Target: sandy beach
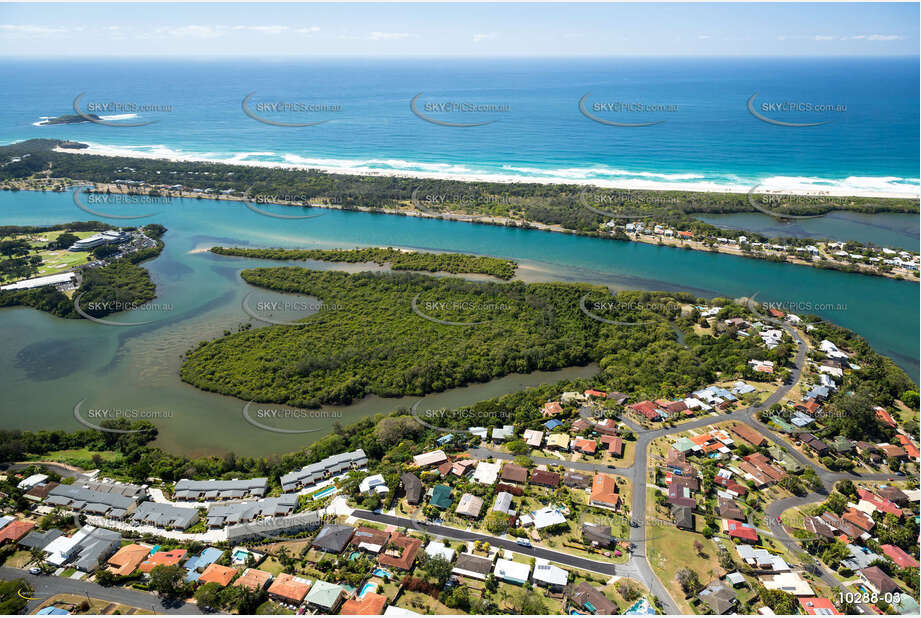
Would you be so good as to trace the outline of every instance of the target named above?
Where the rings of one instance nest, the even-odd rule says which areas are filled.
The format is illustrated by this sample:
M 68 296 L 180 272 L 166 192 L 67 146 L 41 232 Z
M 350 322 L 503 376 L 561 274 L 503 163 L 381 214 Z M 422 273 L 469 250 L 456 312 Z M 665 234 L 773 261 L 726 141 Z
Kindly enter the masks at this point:
M 881 191 L 873 187 L 873 178 L 852 177 L 843 182 L 846 188 L 817 188 L 812 179 L 805 177 L 772 177 L 758 184 L 740 184 L 728 185 L 706 182 L 670 182 L 659 180 L 607 180 L 502 174 L 448 172 L 444 169 L 438 171 L 400 170 L 384 170 L 362 165 L 330 165 L 331 159 L 282 162 L 248 160 L 249 156 L 276 154 L 267 152 L 242 153 L 232 158 L 209 157 L 199 154 L 183 154 L 164 147 L 155 147 L 150 151 L 141 151 L 126 147 L 118 147 L 85 142 L 89 148 L 79 149 L 54 148 L 59 153 L 123 157 L 153 160 L 161 159 L 176 162 L 203 162 L 269 168 L 304 170 L 313 169 L 335 174 L 412 178 L 423 180 L 445 180 L 473 182 L 564 184 L 627 190 L 649 190 L 744 194 L 756 187 L 758 192 L 809 196 L 817 195 L 892 198 L 919 198 L 919 190 L 917 186 L 905 192 Z

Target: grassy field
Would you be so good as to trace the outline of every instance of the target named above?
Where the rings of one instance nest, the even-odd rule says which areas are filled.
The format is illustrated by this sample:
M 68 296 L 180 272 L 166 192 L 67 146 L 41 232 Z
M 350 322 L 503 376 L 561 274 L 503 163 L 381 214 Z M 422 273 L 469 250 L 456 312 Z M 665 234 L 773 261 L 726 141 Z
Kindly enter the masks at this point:
M 94 468 L 93 455 L 99 455 L 103 461 L 109 462 L 121 460 L 122 454 L 115 451 L 92 451 L 85 449 L 70 449 L 53 451 L 40 455 L 34 455 L 29 457 L 30 460 L 52 461 L 64 463 L 85 469 Z
M 89 597 L 89 607 L 85 612 L 80 609 L 82 603 L 87 602 L 87 597 L 82 595 L 66 594 L 60 594 L 52 597 L 43 602 L 37 609 L 53 606 L 66 610 L 73 614 L 84 614 L 89 615 L 134 614 L 155 615 L 154 611 L 149 608 L 138 608 Z
M 34 276 L 45 276 L 69 271 L 92 260 L 91 252 L 71 252 L 66 249 L 48 250 L 42 249 L 47 243 L 56 239 L 63 231 L 55 231 L 37 235 L 23 235 L 12 238 L 30 240 L 30 245 L 35 249 L 28 256 L 39 255 L 42 259 L 42 263 Z M 71 232 L 81 239 L 89 237 L 96 233 L 91 231 Z M 3 283 L 13 282 L 18 278 L 10 278 L 8 282 L 4 278 Z
M 698 575 L 700 581 L 704 586 L 713 578 L 713 574 L 720 569 L 717 557 L 717 548 L 711 540 L 706 539 L 703 535 L 666 526 L 658 526 L 654 528 L 656 533 L 647 539 L 647 556 L 652 568 L 677 604 L 681 612 L 687 614 L 695 613 L 686 599 L 680 585 L 675 579 L 675 575 L 679 569 L 687 567 L 695 571 Z M 658 512 L 652 489 L 647 489 L 647 518 L 668 519 L 666 511 Z M 694 548 L 695 540 L 704 545 L 700 555 Z M 695 517 L 699 530 L 704 524 L 702 517 Z
M 295 612 L 272 601 L 267 601 L 256 609 L 256 615 L 293 615 Z

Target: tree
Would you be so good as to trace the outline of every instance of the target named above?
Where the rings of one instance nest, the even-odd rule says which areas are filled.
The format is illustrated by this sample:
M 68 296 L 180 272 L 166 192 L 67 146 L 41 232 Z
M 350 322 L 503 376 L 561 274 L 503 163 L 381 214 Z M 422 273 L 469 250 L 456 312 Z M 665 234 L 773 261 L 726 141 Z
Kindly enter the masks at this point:
M 442 556 L 438 555 L 427 557 L 423 566 L 423 570 L 428 577 L 436 581 L 439 587 L 443 587 L 451 576 L 452 568 L 452 564 Z
M 208 582 L 198 588 L 195 592 L 194 597 L 199 607 L 206 611 L 219 607 L 220 603 L 219 599 L 222 586 L 216 582 Z
M 533 590 L 524 589 L 520 594 L 517 605 L 519 615 L 545 615 L 549 613 L 548 607 L 545 603 L 542 595 Z
M 703 554 L 704 546 L 699 540 L 695 540 L 693 544 L 693 547 L 698 556 L 700 556 Z
M 484 519 L 484 525 L 489 532 L 497 535 L 505 533 L 509 524 L 509 519 L 506 514 L 498 511 L 490 511 Z
M 171 598 L 184 596 L 187 588 L 184 582 L 184 577 L 186 573 L 185 569 L 178 565 L 166 566 L 168 565 L 158 565 L 153 568 L 150 573 L 150 588 L 165 597 Z
M 681 568 L 675 573 L 675 578 L 681 586 L 687 596 L 697 593 L 701 588 L 698 574 L 690 568 Z
M 64 232 L 48 245 L 50 249 L 65 249 L 69 247 L 79 240 L 79 237 L 70 232 Z

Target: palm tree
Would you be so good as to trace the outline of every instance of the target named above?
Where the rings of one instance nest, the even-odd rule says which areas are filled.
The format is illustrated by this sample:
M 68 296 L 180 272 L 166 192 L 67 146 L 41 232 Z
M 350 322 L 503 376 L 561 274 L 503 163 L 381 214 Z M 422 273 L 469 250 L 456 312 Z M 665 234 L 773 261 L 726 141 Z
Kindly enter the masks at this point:
M 44 569 L 45 565 L 45 554 L 39 547 L 33 547 L 29 549 L 30 558 L 27 564 L 31 564 L 35 563 L 38 567 Z

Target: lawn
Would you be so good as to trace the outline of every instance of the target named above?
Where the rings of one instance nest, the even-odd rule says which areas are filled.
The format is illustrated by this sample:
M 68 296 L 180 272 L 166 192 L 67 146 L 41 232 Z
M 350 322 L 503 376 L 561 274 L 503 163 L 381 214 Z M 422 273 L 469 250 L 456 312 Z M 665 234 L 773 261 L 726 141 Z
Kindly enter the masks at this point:
M 67 594 L 58 594 L 42 602 L 38 609 L 50 606 L 55 606 L 75 614 L 97 615 L 116 614 L 141 614 L 152 615 L 157 613 L 150 608 L 138 608 L 94 598 L 89 598 L 89 608 L 85 611 L 80 610 L 81 604 L 87 602 L 87 597 L 83 595 Z
M 109 462 L 121 460 L 122 456 L 120 452 L 114 451 L 94 451 L 84 448 L 82 449 L 69 449 L 53 451 L 40 455 L 33 455 L 28 458 L 31 460 L 52 461 L 64 463 L 85 469 L 94 467 L 93 459 L 93 455 L 99 455 L 103 461 Z
M 409 591 L 405 591 L 401 596 L 397 603 L 397 607 L 410 610 L 422 614 L 429 614 L 446 615 L 455 614 L 456 610 L 449 608 L 430 596 L 419 592 Z
M 256 615 L 292 615 L 296 612 L 272 601 L 267 601 L 256 609 Z
M 697 573 L 701 584 L 705 585 L 713 579 L 713 574 L 720 570 L 717 558 L 717 548 L 714 543 L 701 535 L 669 526 L 659 526 L 651 527 L 647 526 L 647 530 L 655 530 L 655 534 L 651 535 L 647 538 L 647 556 L 652 568 L 677 604 L 682 613 L 688 614 L 693 612 L 680 585 L 675 579 L 675 575 L 680 568 L 688 567 Z M 647 489 L 647 519 L 668 519 L 668 515 L 664 512 L 658 512 L 652 489 Z M 704 546 L 701 555 L 694 548 L 695 541 L 699 541 Z M 699 530 L 704 524 L 703 518 L 698 516 L 695 519 Z

